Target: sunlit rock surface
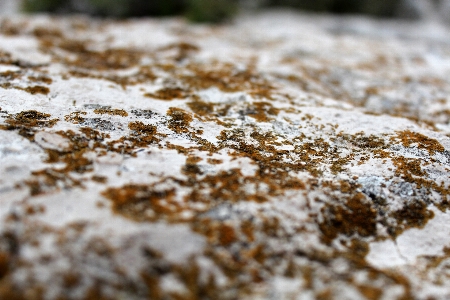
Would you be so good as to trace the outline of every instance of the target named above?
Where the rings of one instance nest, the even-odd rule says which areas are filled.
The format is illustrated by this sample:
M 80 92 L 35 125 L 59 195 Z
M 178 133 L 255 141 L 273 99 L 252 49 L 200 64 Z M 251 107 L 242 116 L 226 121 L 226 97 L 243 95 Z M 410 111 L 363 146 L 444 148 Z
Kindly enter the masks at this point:
M 0 19 L 0 299 L 448 299 L 450 295 L 450 177 L 450 48 L 448 28 L 435 23 L 390 23 L 358 18 L 315 17 L 279 12 L 238 18 L 233 24 L 220 26 L 190 25 L 179 19 L 147 19 L 123 21 L 103 21 L 85 18 L 16 17 Z

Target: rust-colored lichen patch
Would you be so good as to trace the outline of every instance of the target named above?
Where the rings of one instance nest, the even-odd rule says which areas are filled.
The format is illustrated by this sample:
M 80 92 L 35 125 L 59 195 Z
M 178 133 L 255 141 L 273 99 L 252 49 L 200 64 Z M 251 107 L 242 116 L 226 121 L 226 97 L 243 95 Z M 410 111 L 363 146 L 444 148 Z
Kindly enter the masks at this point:
M 128 154 L 126 155 L 136 156 L 135 150 L 139 148 L 146 147 L 152 144 L 156 144 L 160 141 L 159 136 L 164 136 L 158 133 L 156 126 L 152 125 L 146 124 L 140 121 L 134 122 L 129 122 L 128 127 L 131 131 L 129 136 L 124 136 L 117 140 L 112 140 L 107 143 L 108 149 L 122 154 Z
M 60 29 L 54 28 L 44 27 L 38 26 L 33 29 L 33 34 L 38 38 L 61 38 L 63 37 L 63 33 Z
M 0 27 L 0 33 L 7 36 L 12 36 L 19 35 L 23 29 L 24 25 L 23 22 L 15 22 L 12 20 L 8 18 L 1 20 Z
M 10 256 L 8 253 L 4 252 L 0 252 L 0 280 L 7 274 L 9 270 L 10 260 Z
M 77 112 L 73 112 L 68 115 L 64 116 L 65 121 L 74 123 L 75 124 L 79 124 L 84 122 L 85 120 L 85 118 L 81 116 L 88 114 L 86 112 L 76 111 Z
M 53 81 L 50 77 L 44 76 L 28 76 L 28 80 L 35 82 L 41 82 L 47 84 L 51 84 Z
M 136 122 L 131 122 L 128 124 L 128 128 L 138 134 L 141 134 L 147 136 L 153 136 L 156 132 L 156 126 L 152 125 L 148 125 L 143 123 L 143 122 L 138 121 Z
M 125 110 L 121 109 L 113 109 L 105 108 L 107 109 L 100 108 L 99 109 L 95 109 L 94 112 L 96 114 L 107 114 L 116 116 L 120 116 L 124 117 L 128 116 L 128 114 Z
M 129 85 L 136 85 L 141 83 L 152 82 L 157 78 L 152 71 L 151 67 L 147 66 L 141 66 L 139 70 L 135 73 L 130 75 L 119 75 L 107 73 L 104 74 L 94 73 L 89 70 L 82 70 L 78 69 L 74 70 L 70 70 L 64 78 L 66 79 L 70 77 L 85 78 L 101 79 L 110 81 L 119 85 L 124 89 Z
M 162 100 L 166 100 L 181 99 L 188 97 L 188 93 L 184 90 L 180 88 L 164 88 L 152 93 L 148 93 L 144 94 L 144 96 L 158 99 Z
M 421 201 L 412 201 L 406 204 L 405 204 L 403 208 L 392 213 L 392 217 L 398 220 L 398 227 L 394 229 L 391 229 L 391 234 L 395 237 L 399 235 L 403 231 L 408 228 L 413 227 L 422 228 L 428 221 L 434 217 L 434 213 L 428 209 L 426 203 Z
M 25 91 L 29 93 L 34 95 L 35 94 L 40 94 L 47 95 L 50 91 L 50 89 L 48 87 L 36 85 L 37 86 L 32 86 L 24 88 Z
M 212 116 L 214 112 L 214 107 L 216 106 L 212 103 L 209 103 L 201 100 L 197 97 L 198 98 L 194 98 L 194 100 L 187 103 L 187 104 L 192 111 L 196 114 L 202 116 Z
M 0 125 L 0 129 L 9 130 L 18 130 L 21 135 L 25 137 L 30 138 L 34 135 L 34 128 L 53 127 L 59 119 L 49 119 L 50 114 L 46 114 L 35 110 L 29 110 L 27 111 L 23 111 L 17 114 L 9 115 L 5 121 L 8 125 Z
M 179 108 L 172 107 L 167 111 L 167 115 L 171 118 L 168 122 L 168 127 L 172 130 L 177 133 L 185 133 L 189 132 L 189 125 L 193 120 L 193 116 L 184 110 Z
M 422 160 L 418 159 L 409 158 L 401 157 L 397 157 L 393 159 L 393 164 L 397 167 L 396 174 L 407 180 L 411 182 L 414 182 L 414 176 L 424 176 L 426 173 L 423 171 L 422 166 Z
M 219 234 L 219 241 L 221 245 L 227 246 L 234 242 L 236 239 L 236 235 L 234 230 L 231 226 L 226 224 L 222 224 L 218 230 Z
M 271 99 L 271 92 L 273 89 L 269 81 L 253 70 L 253 66 L 248 66 L 248 68 L 244 70 L 236 68 L 233 64 L 226 64 L 212 63 L 211 65 L 195 64 L 189 64 L 186 68 L 191 71 L 192 75 L 182 74 L 175 74 L 176 78 L 181 81 L 184 85 L 188 86 L 191 92 L 207 89 L 214 87 L 226 92 L 232 92 L 245 91 L 258 98 L 262 98 Z
M 208 157 L 207 162 L 214 165 L 220 164 L 224 161 L 220 159 L 215 159 L 209 158 Z
M 430 155 L 434 155 L 437 152 L 442 152 L 446 149 L 436 140 L 428 137 L 422 134 L 408 130 L 404 130 L 406 131 L 397 132 L 397 136 L 391 138 L 391 142 L 392 141 L 399 139 L 403 145 L 403 146 L 408 147 L 414 145 L 420 149 L 426 149 Z
M 114 211 L 121 214 L 129 217 L 133 219 L 148 220 L 167 217 L 180 211 L 177 202 L 172 201 L 174 194 L 174 190 L 156 190 L 153 186 L 137 185 L 127 185 L 119 188 L 109 188 L 102 193 L 107 198 L 112 201 Z
M 76 187 L 82 187 L 82 181 L 74 178 L 68 174 L 66 174 L 67 170 L 63 170 L 53 169 L 48 168 L 43 170 L 37 171 L 32 172 L 32 178 L 23 182 L 29 189 L 30 195 L 33 196 L 42 195 L 42 194 L 54 192 L 60 188 L 69 189 Z M 81 162 L 78 166 L 71 165 L 71 168 L 75 170 L 81 170 L 85 168 L 87 162 Z
M 377 215 L 376 210 L 372 207 L 363 194 L 359 193 L 347 199 L 343 205 L 339 204 L 329 205 L 322 209 L 322 213 L 325 219 L 319 226 L 325 242 L 329 243 L 340 234 L 351 236 L 355 234 L 364 237 L 375 235 L 376 231 L 376 219 Z
M 174 52 L 173 58 L 175 61 L 180 62 L 185 59 L 192 55 L 192 54 L 197 52 L 201 49 L 197 46 L 186 42 L 181 42 L 179 43 L 174 43 L 163 47 L 158 50 L 158 51 L 165 52 Z
M 86 42 L 78 40 L 61 39 L 63 40 L 47 40 L 46 47 L 56 47 L 73 55 L 72 58 L 64 57 L 60 57 L 61 61 L 70 66 L 95 70 L 106 70 L 113 69 L 113 70 L 129 68 L 138 64 L 142 56 L 140 52 L 135 50 L 119 48 L 117 49 L 108 49 L 104 51 L 96 51 L 90 50 Z
M 253 117 L 254 118 L 259 122 L 266 122 L 270 121 L 270 119 L 268 115 L 274 116 L 278 115 L 279 111 L 279 109 L 274 108 L 271 103 L 267 102 L 261 102 L 263 101 L 259 102 L 254 102 L 252 105 L 253 109 L 249 112 L 249 116 Z

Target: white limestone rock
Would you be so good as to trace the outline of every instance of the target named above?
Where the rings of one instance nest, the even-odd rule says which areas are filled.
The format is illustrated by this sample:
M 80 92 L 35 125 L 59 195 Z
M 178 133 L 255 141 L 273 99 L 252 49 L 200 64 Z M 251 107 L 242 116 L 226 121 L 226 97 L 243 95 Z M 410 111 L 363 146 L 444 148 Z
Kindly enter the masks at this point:
M 109 21 L 80 17 L 20 16 L 0 19 L 0 263 L 0 299 L 378 299 L 448 299 L 450 295 L 448 268 L 450 260 L 449 214 L 450 154 L 450 47 L 447 28 L 435 23 L 404 23 L 323 16 L 309 16 L 281 12 L 239 17 L 233 24 L 218 26 L 190 25 L 179 19 L 145 19 Z

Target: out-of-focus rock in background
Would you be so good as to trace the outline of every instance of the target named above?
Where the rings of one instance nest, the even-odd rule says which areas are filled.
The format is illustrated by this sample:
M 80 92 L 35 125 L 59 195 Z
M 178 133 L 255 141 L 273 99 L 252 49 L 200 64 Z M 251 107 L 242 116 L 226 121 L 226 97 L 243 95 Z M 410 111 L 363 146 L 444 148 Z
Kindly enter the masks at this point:
M 20 8 L 21 4 L 19 0 L 0 0 L 0 15 L 8 15 L 16 13 L 20 11 Z
M 105 0 L 0 0 L 0 14 L 9 14 L 23 10 L 30 12 L 75 13 L 85 13 L 93 15 L 120 17 L 154 15 L 158 16 L 184 14 L 194 21 L 205 22 L 215 22 L 224 20 L 235 14 L 239 8 L 246 10 L 272 7 L 290 7 L 307 11 L 337 13 L 342 14 L 367 14 L 382 17 L 388 17 L 440 21 L 450 24 L 450 0 L 227 0 L 178 0 L 156 1 L 134 0 L 115 0 L 111 1 Z

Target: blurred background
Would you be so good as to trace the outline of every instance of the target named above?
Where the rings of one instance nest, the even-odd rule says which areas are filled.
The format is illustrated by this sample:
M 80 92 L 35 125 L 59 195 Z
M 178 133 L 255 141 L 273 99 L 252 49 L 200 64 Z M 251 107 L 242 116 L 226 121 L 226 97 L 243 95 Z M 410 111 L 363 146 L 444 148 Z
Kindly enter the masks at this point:
M 339 14 L 366 14 L 381 18 L 434 19 L 450 24 L 450 0 L 163 0 L 159 1 L 145 0 L 0 0 L 0 14 L 9 14 L 21 11 L 30 12 L 46 12 L 63 14 L 72 13 L 84 13 L 97 16 L 118 18 L 148 16 L 184 15 L 194 22 L 219 22 L 231 19 L 236 14 L 241 11 L 255 10 L 279 7 L 286 7 L 305 11 L 334 13 Z

